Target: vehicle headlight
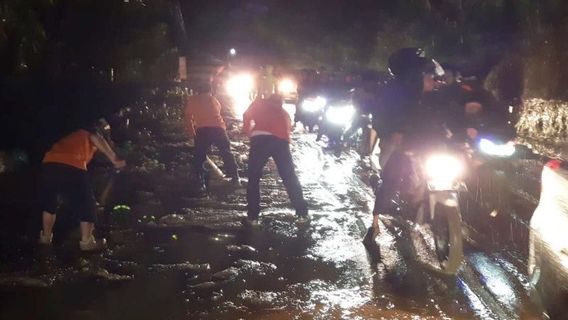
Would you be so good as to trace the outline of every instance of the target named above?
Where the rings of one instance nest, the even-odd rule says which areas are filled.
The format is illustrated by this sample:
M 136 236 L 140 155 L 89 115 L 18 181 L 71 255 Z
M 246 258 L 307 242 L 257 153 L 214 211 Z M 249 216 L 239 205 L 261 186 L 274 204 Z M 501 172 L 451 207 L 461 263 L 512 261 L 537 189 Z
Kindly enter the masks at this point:
M 515 152 L 515 145 L 511 142 L 504 144 L 497 144 L 487 139 L 481 139 L 479 143 L 479 147 L 482 152 L 488 155 L 500 157 L 508 157 L 512 156 Z
M 305 111 L 310 112 L 318 112 L 322 110 L 325 106 L 327 104 L 327 100 L 325 98 L 318 96 L 319 97 L 305 99 L 302 103 L 302 107 Z
M 293 80 L 289 79 L 283 79 L 279 81 L 278 86 L 278 92 L 285 95 L 290 94 L 297 91 L 297 85 Z
M 250 74 L 242 73 L 244 74 L 238 74 L 229 78 L 226 84 L 226 88 L 227 92 L 231 97 L 235 97 L 248 96 L 250 92 L 254 90 L 254 77 Z
M 255 88 L 255 84 L 254 77 L 250 74 L 245 73 L 241 73 L 231 77 L 227 80 L 225 88 L 228 95 L 234 100 L 232 107 L 236 116 L 240 118 L 250 104 L 252 99 L 251 96 L 251 92 L 253 92 Z
M 332 106 L 328 108 L 325 115 L 327 120 L 336 125 L 341 125 L 346 127 L 350 127 L 355 111 L 354 107 L 351 105 L 344 105 L 340 106 Z
M 455 157 L 448 155 L 440 154 L 431 156 L 427 159 L 425 168 L 429 184 L 433 186 L 435 189 L 442 190 L 446 190 L 451 188 L 456 180 L 463 172 L 463 163 Z

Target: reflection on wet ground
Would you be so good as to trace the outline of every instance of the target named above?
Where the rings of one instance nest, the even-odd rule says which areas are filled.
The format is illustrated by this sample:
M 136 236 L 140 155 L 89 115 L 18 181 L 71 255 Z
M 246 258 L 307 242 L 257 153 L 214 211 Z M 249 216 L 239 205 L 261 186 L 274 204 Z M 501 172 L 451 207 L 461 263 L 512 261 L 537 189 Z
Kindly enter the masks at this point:
M 124 203 L 129 208 L 122 226 L 116 212 L 110 216 L 108 235 L 111 247 L 101 254 L 79 255 L 73 242 L 61 241 L 54 249 L 40 252 L 29 238 L 16 243 L 3 253 L 0 280 L 1 318 L 114 319 L 234 319 L 238 318 L 269 319 L 408 319 L 479 318 L 510 319 L 533 318 L 535 314 L 527 297 L 522 273 L 496 253 L 492 255 L 468 247 L 466 263 L 456 278 L 440 273 L 432 249 L 432 237 L 427 228 L 414 227 L 396 217 L 383 217 L 378 246 L 365 248 L 361 242 L 373 198 L 370 190 L 355 172 L 361 166 L 357 153 L 347 152 L 338 157 L 325 152 L 312 135 L 304 134 L 295 136 L 293 152 L 299 176 L 312 210 L 310 223 L 301 225 L 296 224 L 284 188 L 277 177 L 274 164 L 270 162 L 261 186 L 264 205 L 260 228 L 243 228 L 240 221 L 245 215 L 245 187 L 235 188 L 213 180 L 208 197 L 202 197 L 192 190 L 187 167 L 189 154 L 183 152 L 187 146 L 175 141 L 162 145 L 160 165 L 146 161 L 130 173 L 126 172 L 115 187 L 116 201 Z M 241 154 L 246 154 L 246 145 L 237 141 L 233 146 Z

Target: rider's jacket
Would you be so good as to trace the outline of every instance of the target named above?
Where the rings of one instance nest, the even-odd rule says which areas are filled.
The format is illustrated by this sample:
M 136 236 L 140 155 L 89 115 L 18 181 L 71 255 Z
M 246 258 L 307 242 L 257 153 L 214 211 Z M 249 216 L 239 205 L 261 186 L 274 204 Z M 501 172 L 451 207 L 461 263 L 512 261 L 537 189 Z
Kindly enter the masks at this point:
M 483 133 L 491 133 L 496 128 L 505 128 L 507 123 L 506 108 L 500 105 L 490 92 L 478 86 L 469 86 L 462 84 L 457 84 L 445 87 L 438 91 L 425 93 L 415 87 L 393 79 L 383 88 L 378 96 L 378 102 L 373 111 L 373 127 L 378 133 L 380 137 L 387 137 L 395 133 L 403 133 L 406 141 L 426 141 L 443 136 L 443 131 L 447 128 L 453 133 L 455 138 L 462 139 L 466 128 L 474 128 Z M 471 109 L 471 104 L 479 104 Z M 471 112 L 473 108 L 477 112 Z
M 353 105 L 361 114 L 365 114 L 372 113 L 375 108 L 377 104 L 377 93 L 372 91 L 367 90 L 364 88 L 357 88 L 353 93 L 352 97 Z
M 394 79 L 382 90 L 378 98 L 378 102 L 373 113 L 373 127 L 381 137 L 385 137 L 395 133 L 406 133 L 412 130 L 414 119 L 418 110 L 420 102 L 419 100 L 421 92 L 410 88 L 401 82 Z
M 443 123 L 446 127 L 450 129 L 456 139 L 461 140 L 464 138 L 466 128 L 473 128 L 484 133 L 489 133 L 496 128 L 504 128 L 507 122 L 506 109 L 498 103 L 498 102 L 490 92 L 482 88 L 462 83 L 457 83 L 452 85 L 444 87 L 439 91 L 425 94 L 422 100 L 425 106 L 436 118 L 438 123 Z

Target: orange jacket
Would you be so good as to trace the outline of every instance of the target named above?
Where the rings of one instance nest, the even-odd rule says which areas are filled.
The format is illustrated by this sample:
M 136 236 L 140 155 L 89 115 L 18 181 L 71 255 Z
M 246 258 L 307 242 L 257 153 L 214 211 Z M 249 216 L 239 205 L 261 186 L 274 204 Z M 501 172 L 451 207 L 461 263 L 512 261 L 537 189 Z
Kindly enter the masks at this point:
M 216 98 L 209 94 L 200 94 L 198 95 L 190 96 L 187 101 L 185 107 L 185 121 L 188 128 L 195 127 L 195 128 L 208 127 L 220 127 L 226 130 L 226 126 L 221 114 L 221 105 Z
M 267 99 L 258 99 L 254 101 L 245 112 L 243 116 L 244 123 L 243 126 L 243 131 L 250 136 L 252 132 L 257 130 L 271 133 L 273 135 L 279 138 L 290 142 L 291 126 L 291 120 L 288 114 L 282 106 L 282 101 L 274 96 Z M 251 122 L 255 122 L 253 127 Z
M 72 133 L 55 143 L 45 155 L 42 162 L 45 163 L 59 163 L 71 166 L 83 170 L 87 170 L 87 164 L 91 161 L 96 150 L 96 148 L 90 139 L 91 133 L 85 130 L 81 129 Z

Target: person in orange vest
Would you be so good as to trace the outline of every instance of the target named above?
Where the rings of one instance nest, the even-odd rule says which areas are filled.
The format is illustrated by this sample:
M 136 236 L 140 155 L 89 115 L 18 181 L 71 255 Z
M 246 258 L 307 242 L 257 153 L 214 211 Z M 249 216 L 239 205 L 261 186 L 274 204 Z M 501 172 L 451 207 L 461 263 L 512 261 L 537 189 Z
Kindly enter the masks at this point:
M 193 163 L 200 183 L 200 188 L 205 189 L 205 172 L 203 168 L 203 164 L 206 159 L 208 150 L 213 144 L 217 147 L 223 160 L 225 169 L 232 182 L 236 184 L 240 184 L 237 163 L 230 149 L 230 142 L 226 130 L 226 125 L 221 115 L 221 104 L 211 93 L 211 86 L 208 84 L 202 84 L 197 87 L 197 95 L 188 97 L 185 106 L 185 122 L 189 135 L 194 138 L 195 146 L 194 159 Z
M 251 104 L 244 114 L 243 132 L 250 137 L 250 149 L 248 163 L 247 201 L 248 205 L 247 219 L 244 224 L 251 225 L 257 225 L 260 212 L 260 191 L 259 186 L 262 173 L 264 167 L 270 157 L 274 159 L 279 173 L 296 213 L 299 222 L 305 222 L 308 218 L 308 206 L 303 194 L 302 188 L 294 170 L 294 165 L 290 150 L 291 120 L 288 114 L 283 108 L 283 98 L 276 93 L 265 99 L 257 99 Z
M 102 249 L 107 244 L 105 239 L 95 240 L 94 231 L 96 219 L 96 201 L 87 170 L 87 166 L 97 150 L 101 151 L 112 163 L 117 170 L 125 167 L 126 162 L 118 157 L 104 138 L 93 128 L 77 130 L 57 141 L 43 157 L 41 172 L 41 197 L 40 201 L 42 210 L 43 227 L 39 238 L 39 243 L 45 245 L 51 245 L 53 237 L 53 229 L 56 219 L 56 212 L 59 196 L 67 198 L 74 214 L 79 218 L 80 222 L 81 239 L 79 244 L 81 251 L 90 251 Z

